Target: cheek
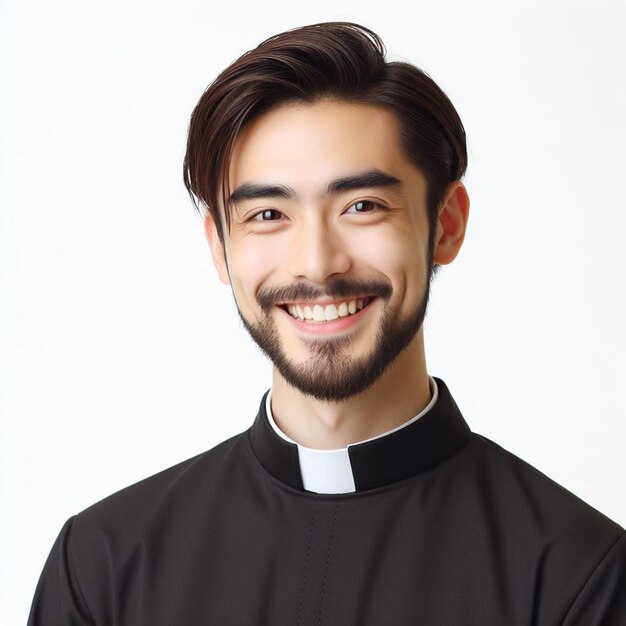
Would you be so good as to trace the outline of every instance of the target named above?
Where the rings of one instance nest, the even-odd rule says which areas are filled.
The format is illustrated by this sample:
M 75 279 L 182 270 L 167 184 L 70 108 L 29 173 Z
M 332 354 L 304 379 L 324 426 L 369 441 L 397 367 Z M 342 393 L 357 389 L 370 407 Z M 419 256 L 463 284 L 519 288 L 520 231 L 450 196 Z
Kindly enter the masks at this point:
M 415 272 L 424 272 L 426 267 L 426 251 L 427 243 L 425 239 L 408 230 L 389 229 L 376 232 L 364 233 L 356 239 L 352 241 L 350 246 L 352 254 L 374 268 L 379 268 L 383 273 L 402 274 L 408 274 L 415 276 Z
M 395 294 L 394 298 L 409 299 L 412 305 L 415 299 L 422 297 L 426 276 L 426 256 L 427 242 L 425 237 L 420 237 L 411 229 L 391 229 L 364 234 L 359 240 L 357 245 L 351 248 L 365 266 L 381 273 L 391 280 Z
M 275 273 L 281 262 L 280 254 L 281 246 L 271 245 L 266 239 L 262 241 L 249 236 L 246 241 L 232 246 L 229 258 L 229 265 L 232 289 L 240 307 L 250 312 L 259 308 L 255 297 L 259 288 L 267 284 L 270 276 Z

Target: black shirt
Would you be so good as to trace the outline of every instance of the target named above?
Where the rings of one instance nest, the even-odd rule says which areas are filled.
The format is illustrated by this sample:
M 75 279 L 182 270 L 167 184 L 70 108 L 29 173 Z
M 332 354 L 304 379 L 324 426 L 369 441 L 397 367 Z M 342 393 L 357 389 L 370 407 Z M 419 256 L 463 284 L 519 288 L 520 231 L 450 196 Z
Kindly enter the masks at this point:
M 296 446 L 279 437 L 268 422 L 264 400 L 251 428 L 204 453 L 112 495 L 68 520 L 52 549 L 38 585 L 29 620 L 30 625 L 273 625 L 542 625 L 626 625 L 626 531 L 531 466 L 484 437 L 471 433 L 443 380 L 435 378 L 440 393 L 433 408 L 409 426 L 384 437 L 349 447 L 356 488 L 354 494 L 322 495 L 303 490 Z

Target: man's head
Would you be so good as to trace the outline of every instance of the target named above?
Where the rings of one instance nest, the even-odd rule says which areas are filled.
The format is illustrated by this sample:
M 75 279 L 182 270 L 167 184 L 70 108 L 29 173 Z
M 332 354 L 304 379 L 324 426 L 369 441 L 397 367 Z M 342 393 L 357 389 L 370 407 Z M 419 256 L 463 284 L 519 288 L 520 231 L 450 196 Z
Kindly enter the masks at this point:
M 460 179 L 466 168 L 465 134 L 452 104 L 430 78 L 409 63 L 385 63 L 383 43 L 373 32 L 354 24 L 332 23 L 308 26 L 272 37 L 233 63 L 208 88 L 192 114 L 185 166 L 185 182 L 193 198 L 208 209 L 207 232 L 222 281 L 230 282 L 243 323 L 286 380 L 305 393 L 321 399 L 338 401 L 359 393 L 376 380 L 419 332 L 425 315 L 434 267 L 454 259 L 463 239 L 467 205 Z

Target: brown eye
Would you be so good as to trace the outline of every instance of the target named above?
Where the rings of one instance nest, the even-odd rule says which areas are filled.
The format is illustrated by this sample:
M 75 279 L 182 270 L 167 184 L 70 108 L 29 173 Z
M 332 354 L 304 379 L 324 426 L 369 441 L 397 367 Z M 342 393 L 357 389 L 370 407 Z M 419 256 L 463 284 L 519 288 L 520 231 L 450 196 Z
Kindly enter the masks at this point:
M 281 214 L 277 210 L 273 209 L 266 209 L 254 215 L 253 219 L 257 221 L 274 221 L 281 218 Z
M 354 203 L 349 207 L 347 212 L 352 213 L 366 213 L 383 207 L 376 202 L 369 200 L 361 200 Z

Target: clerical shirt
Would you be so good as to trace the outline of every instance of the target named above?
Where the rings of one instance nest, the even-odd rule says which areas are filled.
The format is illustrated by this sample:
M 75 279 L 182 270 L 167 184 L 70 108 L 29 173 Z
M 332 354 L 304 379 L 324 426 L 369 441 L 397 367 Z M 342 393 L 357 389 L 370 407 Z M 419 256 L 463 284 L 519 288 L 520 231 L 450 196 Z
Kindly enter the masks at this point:
M 443 380 L 434 377 L 438 396 L 427 411 L 385 435 L 346 447 L 352 484 L 336 493 L 318 493 L 307 488 L 308 470 L 302 472 L 299 446 L 278 433 L 269 421 L 265 396 L 251 428 L 212 449 L 116 493 L 70 518 L 64 525 L 44 567 L 32 604 L 30 626 L 90 625 L 107 626 L 276 625 L 585 626 L 626 624 L 626 531 L 518 457 L 470 429 Z

